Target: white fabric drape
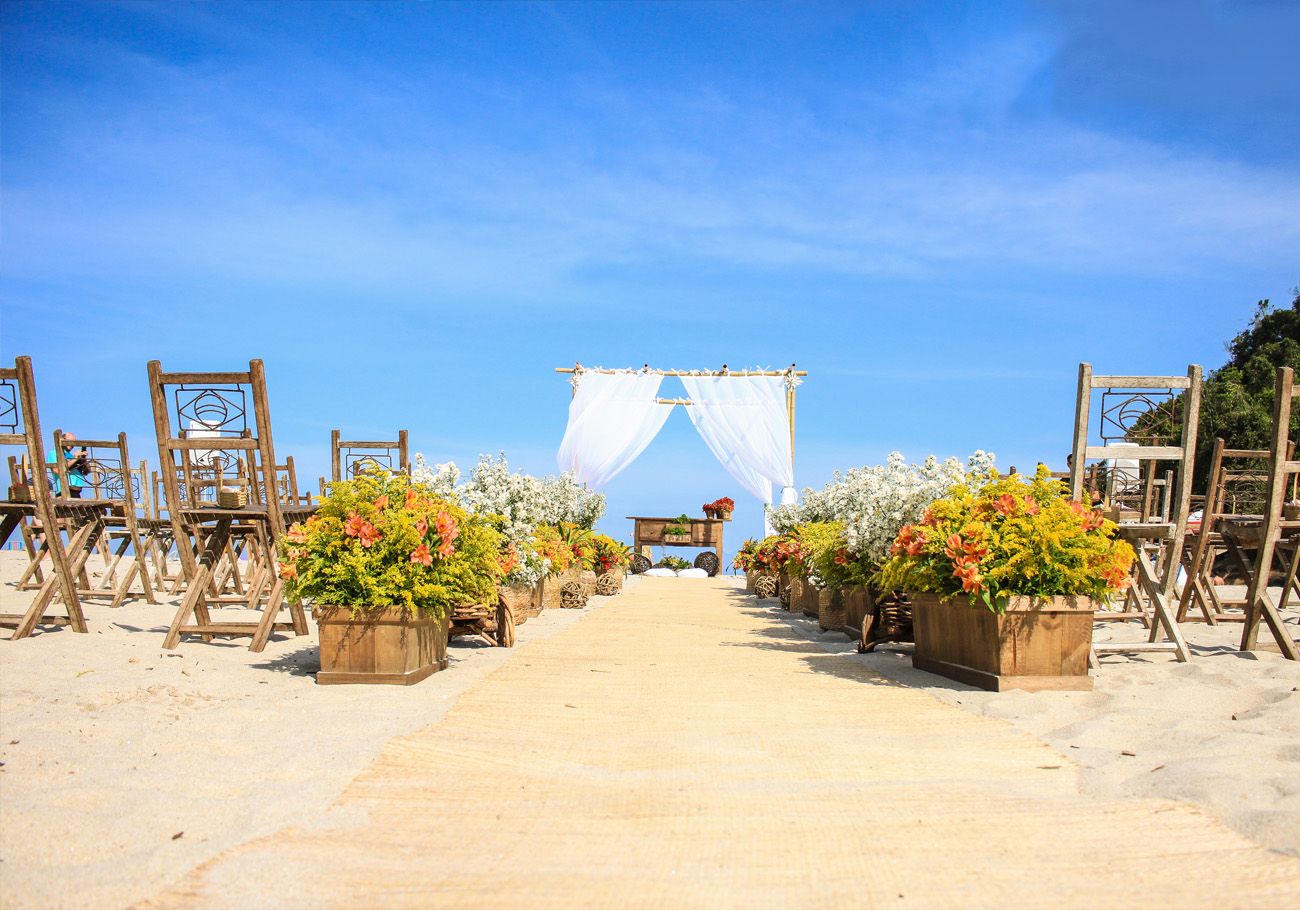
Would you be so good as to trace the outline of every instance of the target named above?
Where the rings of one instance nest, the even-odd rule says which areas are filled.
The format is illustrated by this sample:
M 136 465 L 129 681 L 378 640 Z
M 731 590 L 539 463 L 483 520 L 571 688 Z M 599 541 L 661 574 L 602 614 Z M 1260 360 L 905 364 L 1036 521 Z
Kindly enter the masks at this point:
M 652 373 L 587 373 L 579 374 L 576 394 L 571 403 L 568 424 L 556 459 L 561 470 L 574 473 L 576 480 L 598 490 L 629 465 L 659 433 L 672 408 L 657 403 L 658 392 L 663 376 Z
M 772 504 L 772 482 L 782 487 L 782 502 L 794 501 L 793 473 L 784 377 L 683 375 L 681 379 L 692 405 L 685 409 L 710 450 L 736 481 L 766 504 Z

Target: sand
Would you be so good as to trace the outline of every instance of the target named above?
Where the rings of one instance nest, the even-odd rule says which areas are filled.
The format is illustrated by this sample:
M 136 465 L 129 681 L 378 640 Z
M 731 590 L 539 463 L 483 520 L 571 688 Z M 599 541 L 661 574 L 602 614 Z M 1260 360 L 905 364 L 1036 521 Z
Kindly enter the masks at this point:
M 571 674 L 654 699 L 631 716 L 642 717 L 665 697 L 719 691 L 748 703 L 765 692 L 801 735 L 777 790 L 810 799 L 819 785 L 803 778 L 821 761 L 829 761 L 846 796 L 864 797 L 852 768 L 863 765 L 881 694 L 906 696 L 909 716 L 934 714 L 932 723 L 975 750 L 958 765 L 1010 762 L 979 784 L 965 822 L 983 824 L 989 798 L 1015 797 L 1014 818 L 1028 817 L 1038 805 L 1074 815 L 1100 805 L 1112 827 L 1098 845 L 1127 854 L 1119 869 L 1148 855 L 1119 836 L 1125 826 L 1165 844 L 1163 860 L 1214 851 L 1214 866 L 1268 906 L 1278 894 L 1300 896 L 1285 853 L 1300 855 L 1300 669 L 1274 654 L 1239 655 L 1223 647 L 1239 628 L 1184 627 L 1200 657 L 1184 666 L 1161 654 L 1138 660 L 1107 657 L 1093 693 L 983 693 L 915 671 L 901 654 L 855 655 L 849 642 L 736 592 L 731 580 L 645 579 L 622 596 L 584 611 L 549 611 L 520 628 L 520 645 L 511 651 L 462 642 L 453 646 L 453 667 L 416 687 L 316 687 L 314 638 L 280 637 L 258 656 L 236 642 L 159 648 L 171 606 L 88 607 L 89 636 L 58 630 L 0 646 L 0 907 L 121 907 L 152 897 L 161 904 L 301 906 L 318 853 L 345 868 L 347 855 L 305 845 L 336 829 L 342 844 L 371 828 L 374 779 L 438 781 L 438 770 L 478 753 L 445 749 L 449 730 L 524 757 L 557 740 L 516 741 L 522 722 L 555 722 L 517 703 L 503 720 L 500 709 L 528 682 Z M 771 895 L 831 898 L 836 891 L 748 891 L 792 886 L 758 876 L 722 887 L 706 874 L 696 891 L 645 885 L 668 901 L 707 894 L 772 904 Z M 766 865 L 806 869 L 826 846 L 801 829 L 797 811 L 761 848 Z M 548 792 L 590 769 L 580 761 L 505 762 L 531 792 Z M 829 810 L 845 843 L 885 844 L 891 836 L 867 804 Z M 478 858 L 454 863 L 464 881 L 442 894 L 448 904 L 468 904 L 483 891 Z M 923 725 L 912 742 L 898 742 L 919 766 L 953 761 Z M 680 667 L 670 680 L 645 670 L 645 649 L 675 667 L 684 639 L 696 645 L 698 666 Z M 508 839 L 517 823 L 478 819 L 472 835 L 516 857 Z M 690 736 L 741 735 L 757 718 L 734 730 L 723 715 L 694 716 Z M 553 872 L 570 868 L 564 849 L 552 855 L 547 888 L 519 893 L 570 897 Z M 851 859 L 830 848 L 865 889 L 881 864 Z M 507 794 L 480 794 L 480 801 L 507 820 L 522 809 Z M 567 731 L 581 749 L 608 718 L 599 713 Z M 907 801 L 909 832 L 934 809 L 920 790 Z M 698 807 L 698 816 L 737 817 L 737 806 L 709 798 Z M 454 795 L 437 791 L 437 808 L 423 807 L 446 828 Z M 1060 770 L 1046 790 L 1029 773 L 1049 764 Z M 436 827 L 420 834 L 430 856 L 438 858 Z M 676 786 L 698 785 L 698 775 L 677 769 Z M 13 609 L 24 595 L 3 591 L 0 609 Z M 763 656 L 762 664 L 738 665 L 729 655 Z M 847 757 L 815 757 L 823 743 Z M 5 554 L 5 578 L 14 578 L 14 554 Z M 1222 894 L 1218 878 L 1195 894 Z M 1168 824 L 1150 829 L 1152 811 Z M 256 857 L 248 879 L 236 873 Z
M 87 601 L 88 635 L 52 628 L 18 642 L 0 642 L 0 908 L 123 907 L 148 896 L 228 847 L 320 814 L 378 754 L 387 740 L 437 722 L 465 691 L 509 658 L 527 663 L 529 646 L 583 619 L 610 598 L 593 598 L 588 611 L 550 610 L 520 626 L 515 649 L 498 649 L 461 637 L 450 647 L 451 666 L 418 686 L 316 686 L 312 675 L 319 667 L 316 633 L 299 638 L 279 633 L 259 655 L 247 650 L 247 640 L 186 641 L 174 652 L 160 647 L 176 601 L 149 607 L 142 599 L 113 610 Z M 30 596 L 0 587 L 0 612 L 17 611 Z M 25 556 L 0 552 L 4 579 L 16 579 Z M 240 611 L 228 610 L 222 618 L 236 619 Z

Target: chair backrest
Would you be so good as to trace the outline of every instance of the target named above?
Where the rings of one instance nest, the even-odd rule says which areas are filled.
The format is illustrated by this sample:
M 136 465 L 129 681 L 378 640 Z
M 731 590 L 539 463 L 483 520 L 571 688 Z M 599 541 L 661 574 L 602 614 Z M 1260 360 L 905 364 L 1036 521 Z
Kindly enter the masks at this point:
M 1081 498 L 1088 460 L 1109 459 L 1114 471 L 1122 472 L 1125 499 L 1136 493 L 1143 519 L 1149 520 L 1153 511 L 1155 470 L 1147 470 L 1145 482 L 1139 463 L 1159 462 L 1172 464 L 1177 484 L 1177 495 L 1164 494 L 1169 504 L 1163 521 L 1175 525 L 1173 536 L 1181 547 L 1189 509 L 1201 391 L 1201 367 L 1190 365 L 1185 376 L 1095 376 L 1089 363 L 1081 363 L 1079 371 L 1070 489 L 1073 498 Z M 1094 412 L 1099 416 L 1096 427 L 1091 424 Z M 1133 477 L 1138 478 L 1137 491 L 1132 486 Z M 1094 396 L 1099 398 L 1097 409 L 1093 407 Z M 1095 438 L 1101 445 L 1088 444 Z
M 1272 540 L 1278 532 L 1278 526 L 1289 489 L 1294 490 L 1295 475 L 1300 474 L 1300 460 L 1295 459 L 1294 442 L 1289 439 L 1291 420 L 1295 399 L 1300 397 L 1300 388 L 1296 387 L 1292 367 L 1278 367 L 1275 378 L 1275 398 L 1273 408 L 1273 434 L 1270 442 L 1267 493 L 1264 512 L 1267 538 Z
M 53 434 L 55 452 L 63 452 L 66 446 L 75 450 L 86 449 L 88 457 L 89 471 L 84 473 L 85 487 L 94 499 L 110 500 L 133 511 L 147 497 L 141 473 L 131 467 L 126 433 L 119 433 L 116 440 L 75 439 L 67 440 L 62 430 L 56 429 Z M 67 498 L 71 486 L 67 462 L 65 458 L 57 458 L 52 472 L 59 480 L 60 497 Z M 143 471 L 143 464 L 138 468 Z
M 353 477 L 359 472 L 371 466 L 376 466 L 395 473 L 410 473 L 408 430 L 399 430 L 397 440 L 385 441 L 341 440 L 341 430 L 335 429 L 331 431 L 331 452 L 332 480 L 337 481 Z
M 15 464 L 11 462 L 11 478 L 23 477 L 23 482 L 31 484 L 35 503 L 50 502 L 53 494 L 45 470 L 31 470 L 32 465 L 44 465 L 46 457 L 40 426 L 33 371 L 30 357 L 18 356 L 13 368 L 0 368 L 0 446 L 15 446 L 23 448 L 21 455 L 26 457 L 26 467 L 15 470 Z M 41 521 L 52 520 L 52 509 L 49 515 L 40 514 Z
M 247 372 L 164 372 L 158 360 L 147 364 L 163 484 L 168 510 L 175 523 L 182 508 L 209 498 L 221 486 L 245 487 L 251 503 L 262 503 L 258 483 L 248 483 L 275 462 L 263 362 L 252 359 Z M 266 496 L 265 501 L 273 534 L 280 535 L 284 529 L 278 496 Z

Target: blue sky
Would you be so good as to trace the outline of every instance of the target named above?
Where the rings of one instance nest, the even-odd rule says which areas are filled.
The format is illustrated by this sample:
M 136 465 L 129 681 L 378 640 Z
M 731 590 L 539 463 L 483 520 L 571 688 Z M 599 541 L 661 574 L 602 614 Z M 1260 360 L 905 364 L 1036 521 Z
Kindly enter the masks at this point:
M 4 3 L 0 10 L 0 357 L 35 357 L 44 423 L 89 436 L 129 431 L 136 454 L 154 456 L 144 365 L 156 357 L 169 369 L 239 369 L 252 356 L 267 361 L 277 446 L 314 478 L 326 466 L 329 428 L 368 437 L 408 426 L 415 447 L 437 462 L 503 450 L 522 469 L 552 471 L 570 397 L 557 365 L 782 366 L 794 361 L 811 374 L 799 393 L 796 474 L 799 485 L 821 485 L 834 469 L 881 461 L 892 448 L 915 457 L 993 449 L 1003 464 L 1059 463 L 1069 445 L 1077 362 L 1115 373 L 1182 373 L 1190 361 L 1213 369 L 1261 296 L 1281 303 L 1300 280 L 1300 93 L 1294 74 L 1300 7 L 1288 2 L 564 4 L 417 4 L 267 3 Z M 758 510 L 716 464 L 679 409 L 641 460 L 610 484 L 609 532 L 627 536 L 626 514 L 674 514 L 725 494 L 739 500 L 734 538 L 758 530 Z

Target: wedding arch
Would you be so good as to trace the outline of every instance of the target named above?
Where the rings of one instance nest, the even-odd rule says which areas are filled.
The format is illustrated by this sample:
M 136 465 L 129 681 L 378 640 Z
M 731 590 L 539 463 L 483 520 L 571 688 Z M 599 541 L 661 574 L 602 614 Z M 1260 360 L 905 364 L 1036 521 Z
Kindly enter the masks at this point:
M 792 366 L 780 371 L 747 370 L 689 371 L 676 370 L 587 368 L 579 364 L 555 370 L 572 376 L 573 393 L 567 427 L 557 455 L 558 466 L 592 488 L 600 488 L 630 465 L 656 436 L 674 407 L 685 407 L 695 428 L 729 474 L 745 489 L 769 507 L 773 501 L 773 484 L 781 488 L 780 502 L 796 502 L 793 471 L 795 392 L 807 373 Z M 688 397 L 660 398 L 660 386 L 665 376 L 679 377 Z

